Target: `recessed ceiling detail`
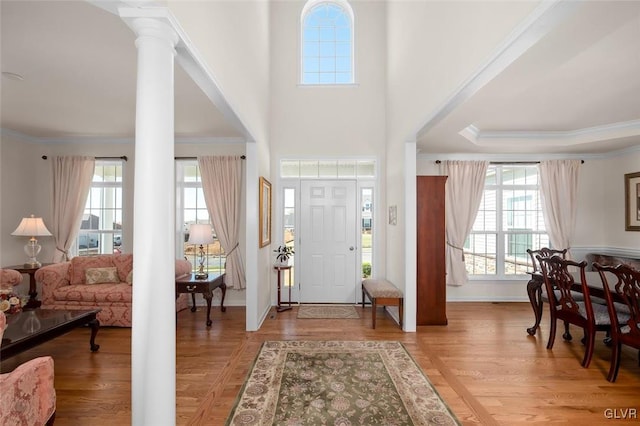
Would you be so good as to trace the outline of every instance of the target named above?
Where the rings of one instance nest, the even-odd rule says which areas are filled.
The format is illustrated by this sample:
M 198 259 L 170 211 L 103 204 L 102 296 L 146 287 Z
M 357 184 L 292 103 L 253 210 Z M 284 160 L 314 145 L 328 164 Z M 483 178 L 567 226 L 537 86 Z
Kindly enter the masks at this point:
M 591 143 L 601 141 L 613 140 L 633 136 L 640 136 L 640 120 L 631 121 L 573 130 L 567 131 L 503 131 L 481 130 L 471 124 L 458 133 L 477 146 L 494 147 L 524 143 L 530 144 L 534 143 L 538 146 L 571 146 Z

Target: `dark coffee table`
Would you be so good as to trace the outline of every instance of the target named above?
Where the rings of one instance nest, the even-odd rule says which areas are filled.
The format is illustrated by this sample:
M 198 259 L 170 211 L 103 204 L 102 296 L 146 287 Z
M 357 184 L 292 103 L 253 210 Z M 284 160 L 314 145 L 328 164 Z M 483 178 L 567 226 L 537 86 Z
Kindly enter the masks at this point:
M 95 338 L 98 332 L 100 324 L 95 315 L 102 309 L 78 310 L 33 309 L 7 316 L 7 327 L 4 332 L 0 348 L 0 355 L 3 360 L 68 332 L 77 327 L 87 325 L 91 327 L 90 348 L 93 353 L 99 349 L 99 345 L 95 344 Z

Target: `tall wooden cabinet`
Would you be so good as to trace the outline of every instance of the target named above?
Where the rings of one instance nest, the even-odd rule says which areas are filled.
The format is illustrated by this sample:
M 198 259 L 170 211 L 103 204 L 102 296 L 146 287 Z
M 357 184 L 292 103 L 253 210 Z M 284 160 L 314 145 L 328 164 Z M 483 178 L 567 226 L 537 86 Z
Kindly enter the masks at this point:
M 445 185 L 447 176 L 417 176 L 417 314 L 416 321 L 417 325 L 447 325 L 446 308 L 446 291 L 445 238 Z

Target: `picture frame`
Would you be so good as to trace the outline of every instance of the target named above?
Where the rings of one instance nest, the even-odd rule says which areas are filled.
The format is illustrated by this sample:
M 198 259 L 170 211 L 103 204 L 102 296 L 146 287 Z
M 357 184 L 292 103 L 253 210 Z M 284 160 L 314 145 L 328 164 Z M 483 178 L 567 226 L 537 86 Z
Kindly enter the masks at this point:
M 625 231 L 640 231 L 640 172 L 625 174 Z
M 272 223 L 271 214 L 271 184 L 268 180 L 261 176 L 259 179 L 259 220 L 260 232 L 259 247 L 261 248 L 270 244 L 271 240 L 271 221 Z

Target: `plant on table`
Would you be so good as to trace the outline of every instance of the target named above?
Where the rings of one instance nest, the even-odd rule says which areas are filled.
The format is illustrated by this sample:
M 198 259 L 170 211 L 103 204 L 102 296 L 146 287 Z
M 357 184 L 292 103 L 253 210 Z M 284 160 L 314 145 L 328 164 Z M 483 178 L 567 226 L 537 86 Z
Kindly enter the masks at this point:
M 292 257 L 295 252 L 294 251 L 293 247 L 288 246 L 284 245 L 281 245 L 276 249 L 274 251 L 276 254 L 276 260 L 281 264 L 287 264 L 290 257 Z

